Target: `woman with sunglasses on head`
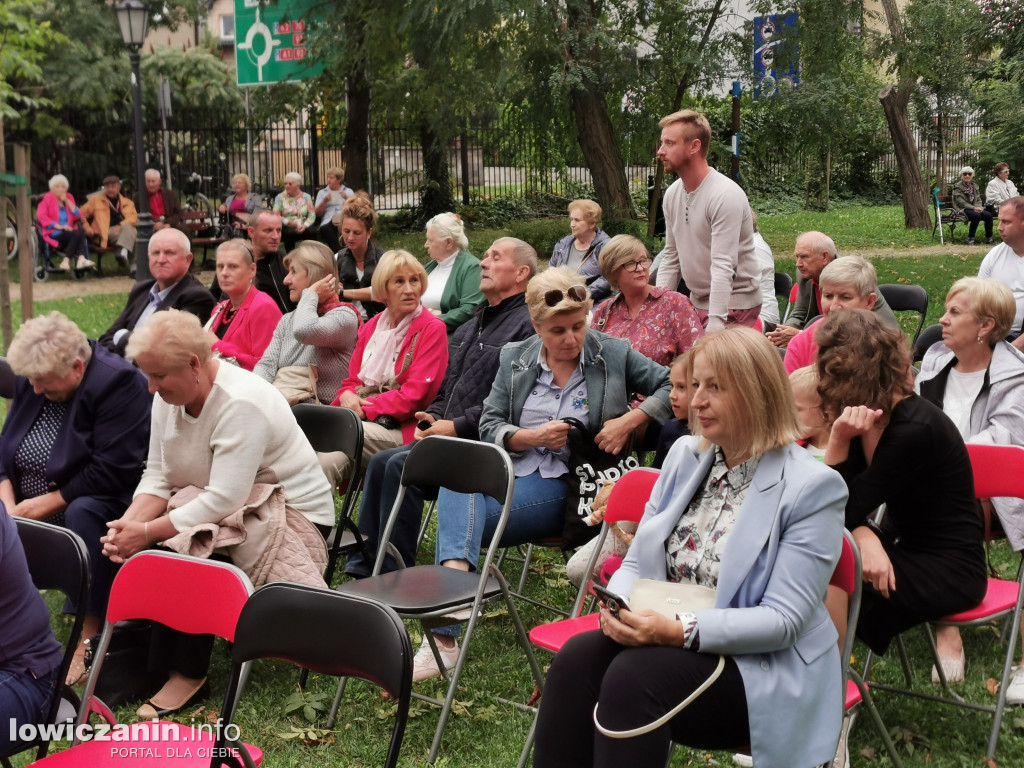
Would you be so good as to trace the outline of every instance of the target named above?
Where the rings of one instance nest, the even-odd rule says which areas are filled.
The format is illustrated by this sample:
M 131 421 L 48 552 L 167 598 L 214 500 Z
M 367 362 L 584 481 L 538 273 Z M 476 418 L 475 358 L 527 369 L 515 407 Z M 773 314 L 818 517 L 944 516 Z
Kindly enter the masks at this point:
M 628 448 L 631 433 L 653 421 L 661 423 L 671 416 L 668 369 L 632 349 L 627 341 L 587 329 L 587 315 L 593 303 L 579 275 L 569 268 L 550 268 L 529 280 L 526 300 L 537 335 L 523 341 L 508 344 L 502 349 L 494 386 L 485 401 L 479 423 L 480 440 L 503 446 L 512 455 L 516 478 L 511 513 L 501 542 L 504 547 L 561 534 L 568 488 L 567 475 L 569 424 L 562 420 L 571 416 L 587 424 L 599 448 L 615 455 Z M 501 512 L 501 503 L 489 497 L 455 493 L 441 488 L 438 501 L 437 563 L 460 570 L 475 569 L 481 542 L 491 537 Z M 454 637 L 459 627 L 446 627 L 433 631 L 446 666 L 453 667 L 458 655 Z M 414 662 L 414 681 L 441 674 L 426 642 Z M 637 409 L 629 410 L 629 392 L 647 397 Z

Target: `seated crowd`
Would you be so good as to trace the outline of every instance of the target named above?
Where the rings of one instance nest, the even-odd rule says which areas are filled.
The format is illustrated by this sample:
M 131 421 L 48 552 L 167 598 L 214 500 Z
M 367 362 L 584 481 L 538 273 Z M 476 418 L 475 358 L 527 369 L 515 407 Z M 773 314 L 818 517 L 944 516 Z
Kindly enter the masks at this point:
M 94 342 L 59 312 L 26 321 L 7 353 L 16 381 L 0 444 L 0 605 L 24 618 L 0 627 L 0 717 L 34 723 L 57 687 L 59 657 L 8 515 L 44 520 L 76 531 L 89 550 L 92 581 L 83 637 L 98 631 L 117 564 L 152 545 L 192 554 L 203 531 L 245 527 L 248 551 L 234 553 L 239 565 L 265 557 L 268 524 L 285 528 L 283 553 L 261 578 L 321 585 L 335 512 L 332 488 L 352 479 L 347 455 L 315 453 L 288 408 L 309 401 L 351 409 L 362 420 L 364 480 L 357 524 L 366 541 L 344 567 L 348 578 L 370 577 L 410 447 L 427 436 L 446 435 L 498 444 L 511 455 L 516 481 L 503 546 L 561 537 L 571 476 L 570 418 L 580 421 L 599 449 L 613 455 L 655 450 L 660 474 L 631 547 L 612 537 L 603 556 L 622 559 L 607 588 L 628 599 L 642 580 L 695 584 L 715 590 L 714 606 L 669 617 L 602 604 L 598 629 L 573 638 L 554 659 L 539 711 L 535 760 L 537 766 L 661 765 L 671 741 L 709 749 L 748 747 L 757 766 L 831 764 L 843 725 L 838 639 L 845 631 L 846 593 L 828 587 L 847 527 L 860 548 L 866 585 L 856 635 L 880 654 L 903 629 L 978 605 L 986 585 L 983 517 L 978 514 L 966 442 L 1024 445 L 1024 267 L 1024 198 L 1009 197 L 998 211 L 1001 239 L 974 276 L 955 281 L 945 300 L 941 337 L 915 373 L 903 335 L 867 259 L 839 253 L 827 234 L 809 231 L 796 239 L 797 300 L 786 321 L 768 312 L 764 332 L 733 326 L 707 333 L 708 315 L 681 293 L 652 285 L 650 254 L 638 238 L 603 233 L 597 203 L 579 200 L 569 205 L 571 234 L 557 243 L 545 270 L 530 243 L 502 236 L 477 259 L 458 215 L 444 212 L 425 224 L 426 265 L 406 250 L 384 250 L 373 241 L 377 218 L 368 195 L 345 188 L 343 170 L 333 168 L 315 203 L 291 173 L 272 210 L 256 208 L 243 175 L 225 209 L 241 235 L 217 247 L 215 284 L 209 290 L 193 276 L 190 244 L 157 182 L 147 191 L 166 219 L 149 241 L 149 280 L 135 286 L 111 327 Z M 495 499 L 439 490 L 435 562 L 472 571 L 502 509 Z M 137 711 L 143 719 L 178 711 L 205 688 L 212 640 L 163 630 L 154 633 L 167 680 Z M 404 498 L 383 571 L 415 564 L 424 502 L 436 489 L 410 488 Z M 135 211 L 112 178 L 106 201 L 94 204 L 88 234 L 130 251 Z M 72 224 L 81 214 L 60 178 L 51 184 L 45 235 L 77 257 L 89 254 Z M 436 677 L 456 663 L 458 625 L 433 629 L 437 655 L 426 637 L 414 661 L 414 680 Z M 1024 549 L 1024 510 L 1017 500 L 994 499 L 984 507 L 1016 550 Z M 963 681 L 966 661 L 959 632 L 942 628 L 936 642 L 945 679 Z M 661 718 L 711 676 L 711 686 L 681 713 Z M 66 683 L 77 684 L 85 674 L 84 647 L 77 649 Z M 568 569 L 576 583 L 586 582 L 587 544 Z M 1008 702 L 1024 705 L 1024 672 L 1012 679 Z M 0 732 L 0 757 L 12 745 Z

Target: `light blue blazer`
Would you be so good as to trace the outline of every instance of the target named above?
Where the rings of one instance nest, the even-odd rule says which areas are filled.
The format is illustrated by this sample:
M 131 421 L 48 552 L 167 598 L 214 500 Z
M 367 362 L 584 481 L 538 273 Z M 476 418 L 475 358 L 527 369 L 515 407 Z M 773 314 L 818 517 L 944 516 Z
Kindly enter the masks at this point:
M 757 768 L 810 768 L 832 760 L 840 731 L 844 706 L 837 632 L 824 605 L 826 587 L 840 556 L 847 487 L 840 475 L 794 444 L 764 453 L 722 555 L 715 608 L 696 612 L 701 652 L 730 655 L 739 667 L 746 693 L 753 760 Z M 667 580 L 665 543 L 713 464 L 713 451 L 698 452 L 696 437 L 684 437 L 669 452 L 631 547 L 609 585 L 610 591 L 629 596 L 636 578 Z

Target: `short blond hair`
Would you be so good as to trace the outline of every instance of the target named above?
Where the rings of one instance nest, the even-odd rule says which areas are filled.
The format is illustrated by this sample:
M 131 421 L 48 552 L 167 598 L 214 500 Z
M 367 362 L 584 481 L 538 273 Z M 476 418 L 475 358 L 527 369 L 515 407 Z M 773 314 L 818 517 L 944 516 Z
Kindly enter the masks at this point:
M 701 143 L 701 153 L 703 157 L 707 157 L 710 145 L 711 132 L 710 123 L 703 114 L 689 109 L 685 109 L 670 114 L 661 119 L 658 124 L 661 129 L 680 122 L 686 126 L 685 135 L 688 140 L 699 139 Z
M 92 355 L 92 349 L 86 335 L 75 323 L 59 312 L 53 311 L 48 314 L 25 321 L 15 334 L 7 354 L 8 361 L 15 374 L 33 379 L 54 375 L 61 377 L 68 376 L 76 359 L 88 364 Z
M 309 283 L 312 284 L 329 275 L 337 280 L 338 275 L 333 253 L 327 245 L 318 241 L 303 240 L 295 248 L 284 257 L 283 263 L 286 269 L 290 268 L 292 264 L 305 271 Z
M 248 264 L 255 264 L 255 257 L 251 243 L 243 238 L 232 238 L 220 244 L 215 251 L 215 258 L 223 252 L 230 251 L 236 251 L 242 254 L 248 260 Z
M 752 457 L 794 442 L 800 433 L 793 393 L 781 358 L 773 344 L 762 334 L 748 327 L 730 326 L 721 331 L 701 336 L 690 351 L 689 364 L 691 369 L 698 355 L 704 355 L 708 364 L 714 371 L 719 386 L 734 395 L 728 399 L 728 409 L 739 434 L 732 435 L 737 444 L 747 446 Z M 699 421 L 692 419 L 690 427 L 701 439 L 701 451 L 712 444 L 701 436 Z
M 596 226 L 600 223 L 602 215 L 602 207 L 596 202 L 589 199 L 576 199 L 568 204 L 567 209 L 570 214 L 575 211 L 579 211 L 587 222 L 592 225 Z
M 531 318 L 535 325 L 539 325 L 554 315 L 575 312 L 584 309 L 589 312 L 593 305 L 588 292 L 584 302 L 577 302 L 565 296 L 554 306 L 548 306 L 544 296 L 547 292 L 555 290 L 566 292 L 571 286 L 582 285 L 586 293 L 586 287 L 581 276 L 572 269 L 565 267 L 550 267 L 536 275 L 529 281 L 526 293 L 526 300 Z
M 819 380 L 817 368 L 813 363 L 809 365 L 795 369 L 789 376 L 790 385 L 794 393 L 801 393 L 805 395 L 812 395 L 820 404 L 820 396 L 818 392 L 818 384 Z
M 842 258 L 837 258 L 827 264 L 822 270 L 818 279 L 819 286 L 851 286 L 856 290 L 859 297 L 866 300 L 870 294 L 878 294 L 876 269 L 870 262 L 858 255 L 850 255 Z
M 340 182 L 343 182 L 345 177 L 345 172 L 343 168 L 335 166 L 326 169 L 326 176 L 334 176 L 339 179 Z
M 237 173 L 232 176 L 231 181 L 232 186 L 238 181 L 243 181 L 245 185 L 247 191 L 251 190 L 251 180 L 247 173 Z
M 428 275 L 424 267 L 410 252 L 403 250 L 389 250 L 382 255 L 371 277 L 371 289 L 376 301 L 384 301 L 387 296 L 388 283 L 397 272 L 403 269 L 409 269 L 419 276 L 421 288 L 420 295 L 421 298 L 427 287 Z
M 969 303 L 971 311 L 977 321 L 982 322 L 987 319 L 992 319 L 995 324 L 985 340 L 993 347 L 1010 332 L 1016 313 L 1016 304 L 1013 294 L 1007 285 L 997 279 L 968 276 L 960 279 L 953 284 L 946 296 L 947 303 L 957 294 L 964 293 Z
M 644 243 L 634 236 L 621 234 L 613 237 L 605 244 L 599 255 L 599 264 L 601 275 L 608 281 L 612 288 L 617 290 L 619 286 L 614 276 L 624 265 L 638 260 L 641 256 L 649 258 L 649 253 Z
M 217 340 L 213 334 L 205 330 L 197 317 L 188 312 L 174 309 L 155 312 L 142 326 L 131 333 L 126 349 L 126 358 L 134 360 L 141 354 L 150 354 L 155 356 L 159 364 L 171 369 L 186 367 L 194 354 L 204 364 L 210 360 L 212 355 L 212 346 Z

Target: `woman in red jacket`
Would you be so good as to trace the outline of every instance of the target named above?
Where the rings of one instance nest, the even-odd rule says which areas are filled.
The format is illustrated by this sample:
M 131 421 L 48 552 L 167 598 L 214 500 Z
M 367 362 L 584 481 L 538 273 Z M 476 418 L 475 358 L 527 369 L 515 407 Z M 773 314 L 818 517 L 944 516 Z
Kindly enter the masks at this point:
M 252 247 L 247 241 L 236 238 L 219 245 L 216 255 L 217 282 L 228 298 L 214 306 L 207 328 L 219 338 L 212 348 L 224 358 L 234 361 L 241 367 L 251 371 L 264 353 L 282 316 L 280 309 L 273 299 L 253 286 L 256 268 Z
M 37 220 L 40 226 L 43 239 L 50 247 L 63 249 L 67 255 L 63 259 L 59 268 L 63 271 L 69 271 L 71 258 L 75 258 L 75 268 L 79 270 L 94 268 L 94 263 L 88 259 L 88 246 L 84 230 L 78 226 L 81 219 L 81 215 L 73 197 L 68 191 L 69 183 L 67 178 L 60 173 L 49 179 L 49 192 L 44 196 L 37 209 Z

